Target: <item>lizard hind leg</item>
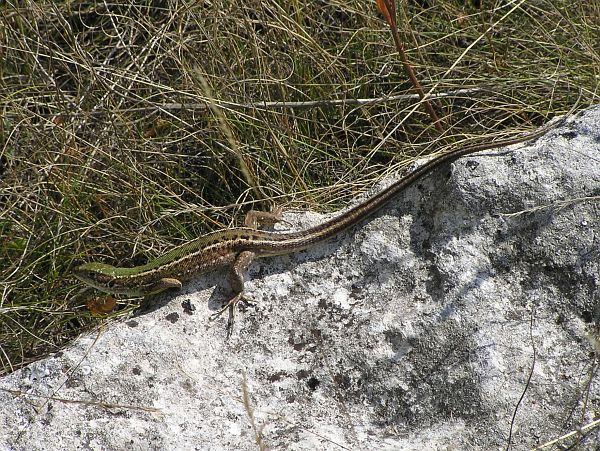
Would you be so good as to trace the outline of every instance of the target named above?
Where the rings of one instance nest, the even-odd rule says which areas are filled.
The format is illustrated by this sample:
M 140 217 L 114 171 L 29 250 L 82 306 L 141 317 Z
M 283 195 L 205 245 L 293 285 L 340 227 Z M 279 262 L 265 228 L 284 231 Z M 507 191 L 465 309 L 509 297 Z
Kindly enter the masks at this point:
M 260 226 L 267 225 L 272 225 L 279 222 L 282 222 L 290 225 L 288 222 L 282 219 L 283 207 L 279 206 L 274 206 L 270 212 L 257 210 L 250 210 L 246 213 L 244 223 L 245 226 L 251 228 L 256 229 Z
M 236 257 L 232 265 L 228 274 L 230 285 L 234 293 L 233 297 L 229 300 L 225 306 L 211 316 L 211 321 L 220 316 L 225 310 L 229 310 L 229 316 L 226 328 L 227 328 L 227 335 L 230 337 L 234 320 L 234 312 L 235 308 L 239 302 L 244 300 L 243 294 L 244 286 L 244 277 L 250 264 L 255 256 L 255 253 L 250 251 L 241 251 Z

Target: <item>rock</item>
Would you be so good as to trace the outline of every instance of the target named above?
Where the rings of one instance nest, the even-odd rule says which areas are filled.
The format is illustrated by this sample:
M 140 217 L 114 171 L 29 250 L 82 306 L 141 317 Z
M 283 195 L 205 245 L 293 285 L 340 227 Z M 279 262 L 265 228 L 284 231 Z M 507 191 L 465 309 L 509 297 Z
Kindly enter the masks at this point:
M 211 323 L 209 317 L 228 296 L 227 289 L 211 287 L 222 275 L 208 275 L 184 286 L 181 292 L 152 299 L 153 308 L 80 339 L 65 350 L 0 379 L 0 448 L 18 450 L 73 449 L 150 449 L 251 450 L 265 448 L 298 450 L 321 449 L 505 449 L 510 442 L 514 449 L 527 449 L 557 438 L 593 420 L 600 406 L 600 385 L 594 376 L 600 309 L 599 272 L 600 240 L 600 107 L 579 114 L 528 147 L 519 145 L 468 156 L 427 176 L 400 195 L 380 215 L 331 242 L 294 255 L 257 260 L 252 264 L 246 292 L 255 304 L 237 315 L 233 336 L 227 340 L 223 317 Z M 580 449 L 592 449 L 600 440 L 598 429 L 565 441 L 581 440 Z M 316 224 L 324 219 L 314 214 L 285 218 L 293 223 Z

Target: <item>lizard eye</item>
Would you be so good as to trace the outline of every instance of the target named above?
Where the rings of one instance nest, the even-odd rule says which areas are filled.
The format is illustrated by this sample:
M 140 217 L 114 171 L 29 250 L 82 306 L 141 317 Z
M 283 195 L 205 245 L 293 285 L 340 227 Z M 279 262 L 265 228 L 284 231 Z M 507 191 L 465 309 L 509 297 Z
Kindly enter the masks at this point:
M 114 288 L 115 284 L 115 281 L 113 280 L 109 280 L 107 283 L 107 287 L 110 289 Z

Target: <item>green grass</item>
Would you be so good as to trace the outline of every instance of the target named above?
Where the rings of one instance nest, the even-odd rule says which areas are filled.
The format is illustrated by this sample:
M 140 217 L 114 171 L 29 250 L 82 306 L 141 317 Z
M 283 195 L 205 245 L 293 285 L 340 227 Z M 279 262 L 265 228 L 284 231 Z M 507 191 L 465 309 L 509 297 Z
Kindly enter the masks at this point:
M 382 100 L 361 107 L 342 100 L 412 94 L 388 29 L 371 2 L 279 1 L 217 2 L 123 2 L 118 3 L 38 2 L 27 8 L 0 6 L 0 269 L 0 375 L 61 348 L 79 334 L 111 318 L 130 314 L 138 302 L 120 301 L 119 309 L 103 319 L 91 316 L 83 296 L 76 295 L 82 286 L 69 274 L 73 266 L 84 261 L 102 261 L 117 265 L 138 265 L 174 246 L 208 231 L 238 223 L 243 211 L 276 202 L 289 208 L 334 210 L 387 174 L 398 170 L 416 158 L 456 141 L 511 129 L 537 126 L 577 104 L 582 108 L 600 100 L 600 1 L 576 2 L 563 1 L 507 2 L 493 10 L 490 2 L 450 0 L 408 1 L 399 6 L 398 22 L 410 59 L 425 90 L 451 94 L 436 102 L 447 126 L 444 138 L 437 134 L 423 108 L 412 99 Z M 318 106 L 260 106 L 262 102 L 324 101 Z

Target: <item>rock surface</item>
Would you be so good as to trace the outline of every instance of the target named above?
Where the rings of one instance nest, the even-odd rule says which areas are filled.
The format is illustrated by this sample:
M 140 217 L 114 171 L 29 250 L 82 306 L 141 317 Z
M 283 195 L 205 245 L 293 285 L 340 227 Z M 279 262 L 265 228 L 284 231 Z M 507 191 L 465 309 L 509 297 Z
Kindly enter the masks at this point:
M 227 289 L 211 286 L 222 278 L 218 275 L 203 276 L 177 294 L 154 299 L 153 309 L 78 340 L 66 350 L 0 379 L 0 449 L 25 450 L 66 449 L 105 449 L 256 450 L 260 441 L 268 449 L 314 450 L 363 449 L 404 450 L 505 449 L 510 441 L 512 449 L 527 449 L 557 438 L 595 419 L 600 409 L 600 387 L 596 373 L 594 346 L 600 312 L 600 107 L 570 118 L 567 123 L 529 146 L 520 145 L 468 156 L 424 178 L 401 195 L 378 216 L 332 242 L 298 254 L 253 262 L 246 291 L 256 304 L 238 315 L 232 338 L 226 339 L 223 318 L 210 324 L 209 317 L 227 296 Z M 598 429 L 577 437 L 580 449 L 592 449 L 600 440 Z M 304 226 L 320 222 L 322 217 L 312 214 L 286 218 Z

